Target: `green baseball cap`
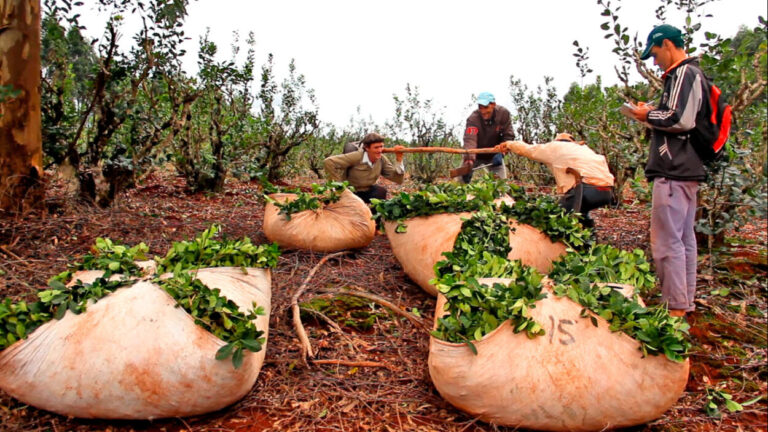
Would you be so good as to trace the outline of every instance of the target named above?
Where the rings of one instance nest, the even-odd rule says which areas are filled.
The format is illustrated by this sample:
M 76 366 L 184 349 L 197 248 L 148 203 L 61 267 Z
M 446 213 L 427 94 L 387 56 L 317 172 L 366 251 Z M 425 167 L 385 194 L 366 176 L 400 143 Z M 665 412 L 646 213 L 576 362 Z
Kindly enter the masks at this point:
M 667 24 L 663 24 L 656 27 L 649 33 L 645 49 L 640 56 L 641 60 L 647 60 L 651 55 L 651 50 L 653 46 L 661 46 L 664 39 L 668 39 L 673 42 L 675 46 L 682 47 L 683 43 L 682 34 L 681 30 L 673 26 Z

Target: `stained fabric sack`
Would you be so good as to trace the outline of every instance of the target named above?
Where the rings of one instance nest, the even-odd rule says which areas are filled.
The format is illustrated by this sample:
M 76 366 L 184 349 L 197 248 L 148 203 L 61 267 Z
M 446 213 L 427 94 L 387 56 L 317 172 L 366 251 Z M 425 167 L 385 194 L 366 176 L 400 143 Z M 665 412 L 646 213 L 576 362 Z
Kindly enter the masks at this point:
M 231 359 L 215 360 L 215 354 L 226 343 L 195 324 L 193 318 L 161 288 L 149 281 L 140 281 L 131 286 L 122 288 L 90 305 L 86 311 L 77 316 L 69 312 L 60 320 L 53 320 L 39 327 L 26 338 L 0 352 L 0 388 L 24 403 L 63 415 L 84 418 L 123 419 L 149 419 L 198 415 L 221 409 L 244 397 L 253 386 L 263 363 L 267 343 L 259 352 L 245 351 L 244 360 L 239 369 L 234 368 Z M 269 270 L 249 268 L 246 275 L 241 268 L 200 269 L 196 276 L 210 288 L 219 288 L 222 295 L 236 303 L 243 312 L 251 311 L 253 301 L 268 313 L 254 321 L 267 338 L 271 295 L 271 278 Z M 75 277 L 85 281 L 88 277 L 82 274 Z
M 465 344 L 450 343 L 431 337 L 428 364 L 431 378 L 439 393 L 454 406 L 489 423 L 528 429 L 558 431 L 586 431 L 625 427 L 645 423 L 657 418 L 674 405 L 685 389 L 689 370 L 689 360 L 678 363 L 661 356 L 642 357 L 638 342 L 621 332 L 611 332 L 606 321 L 597 316 L 598 328 L 588 319 L 579 317 L 583 307 L 566 297 L 558 298 L 547 288 L 548 296 L 529 310 L 530 316 L 545 328 L 545 335 L 529 339 L 524 332 L 515 334 L 509 320 L 479 341 L 473 341 L 477 355 Z M 446 299 L 439 295 L 435 314 L 441 313 Z M 481 283 L 510 282 L 504 279 L 480 279 Z
M 375 226 L 370 209 L 362 200 L 349 190 L 345 190 L 337 202 L 328 204 L 316 210 L 307 210 L 292 214 L 289 221 L 284 214 L 280 214 L 280 209 L 272 203 L 266 204 L 263 226 L 264 233 L 270 241 L 277 242 L 280 247 L 286 249 L 301 249 L 319 252 L 332 252 L 347 249 L 361 248 L 370 244 L 375 235 Z M 269 196 L 279 203 L 288 202 L 296 198 L 296 194 L 278 193 Z
M 433 265 L 444 259 L 442 253 L 452 251 L 457 237 L 461 230 L 462 220 L 471 217 L 471 213 L 447 213 L 404 220 L 407 229 L 406 233 L 396 233 L 398 223 L 394 221 L 385 222 L 385 229 L 394 254 L 409 277 L 427 292 L 437 296 L 437 289 L 428 282 L 435 277 Z M 565 253 L 567 247 L 562 243 L 554 243 L 541 231 L 529 225 L 510 221 L 509 243 L 512 249 L 506 258 L 511 260 L 520 259 L 523 264 L 533 267 L 546 274 L 551 268 L 552 262 Z

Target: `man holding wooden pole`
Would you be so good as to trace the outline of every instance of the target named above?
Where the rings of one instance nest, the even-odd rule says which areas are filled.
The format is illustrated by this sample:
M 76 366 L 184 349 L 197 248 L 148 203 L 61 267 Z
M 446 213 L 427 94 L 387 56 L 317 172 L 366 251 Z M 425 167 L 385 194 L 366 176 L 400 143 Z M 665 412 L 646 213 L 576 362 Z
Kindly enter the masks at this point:
M 360 150 L 328 157 L 324 161 L 324 166 L 328 179 L 332 181 L 348 181 L 355 189 L 355 194 L 368 204 L 372 198 L 385 200 L 387 196 L 387 188 L 376 184 L 381 176 L 399 184 L 403 182 L 405 171 L 403 160 L 403 146 L 396 146 L 390 150 L 395 151 L 396 164 L 392 164 L 388 159 L 382 156 L 385 138 L 377 133 L 369 133 L 363 138 Z
M 468 117 L 463 139 L 464 143 L 464 150 L 492 148 L 506 141 L 511 141 L 515 139 L 510 113 L 506 108 L 496 105 L 494 95 L 488 92 L 481 92 L 477 98 L 478 108 Z M 484 168 L 494 174 L 497 178 L 506 179 L 507 175 L 506 168 L 503 162 L 503 153 L 478 154 L 468 153 L 464 155 L 464 165 L 460 170 L 464 184 L 471 181 L 473 170 Z

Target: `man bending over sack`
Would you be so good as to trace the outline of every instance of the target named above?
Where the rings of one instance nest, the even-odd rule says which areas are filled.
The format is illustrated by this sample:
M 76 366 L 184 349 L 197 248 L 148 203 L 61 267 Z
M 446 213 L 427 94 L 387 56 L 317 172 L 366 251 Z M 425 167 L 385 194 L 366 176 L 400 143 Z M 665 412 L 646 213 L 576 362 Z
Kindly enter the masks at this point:
M 376 184 L 380 175 L 400 185 L 403 181 L 405 172 L 402 152 L 395 152 L 396 164 L 392 164 L 387 158 L 382 156 L 385 138 L 377 133 L 369 133 L 362 139 L 362 146 L 359 150 L 328 157 L 324 161 L 324 167 L 329 181 L 348 181 L 355 189 L 355 194 L 368 204 L 372 198 L 381 199 L 387 199 L 387 188 Z M 394 146 L 394 150 L 403 149 L 403 146 Z
M 615 201 L 613 192 L 614 178 L 610 172 L 605 157 L 596 153 L 582 142 L 576 142 L 571 134 L 561 133 L 556 136 L 554 141 L 548 143 L 531 145 L 518 141 L 509 141 L 500 145 L 521 156 L 546 164 L 554 175 L 557 186 L 557 192 L 563 194 L 560 203 L 566 210 L 580 212 L 583 217 L 582 224 L 588 227 L 594 227 L 594 222 L 589 216 L 589 211 L 599 207 L 608 205 Z

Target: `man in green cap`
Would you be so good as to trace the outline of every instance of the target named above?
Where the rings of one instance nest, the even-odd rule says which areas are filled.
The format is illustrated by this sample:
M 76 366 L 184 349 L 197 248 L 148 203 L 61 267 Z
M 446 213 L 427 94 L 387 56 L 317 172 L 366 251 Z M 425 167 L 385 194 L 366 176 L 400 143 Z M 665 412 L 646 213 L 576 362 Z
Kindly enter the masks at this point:
M 651 128 L 651 147 L 645 173 L 648 180 L 653 182 L 653 192 L 651 218 L 651 248 L 655 266 L 661 285 L 663 301 L 667 302 L 671 316 L 682 316 L 693 310 L 696 284 L 697 248 L 694 230 L 698 184 L 706 178 L 704 166 L 694 147 L 696 138 L 690 133 L 697 123 L 707 122 L 701 106 L 706 102 L 707 81 L 698 64 L 698 58 L 687 58 L 681 30 L 670 25 L 664 24 L 656 27 L 649 34 L 645 48 L 640 57 L 643 61 L 653 56 L 654 62 L 663 72 L 664 85 L 660 100 L 656 106 L 640 102 L 637 107 L 631 110 L 631 115 Z

